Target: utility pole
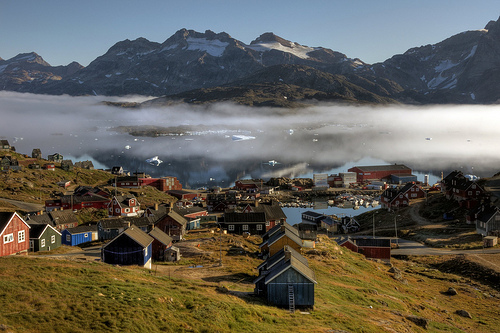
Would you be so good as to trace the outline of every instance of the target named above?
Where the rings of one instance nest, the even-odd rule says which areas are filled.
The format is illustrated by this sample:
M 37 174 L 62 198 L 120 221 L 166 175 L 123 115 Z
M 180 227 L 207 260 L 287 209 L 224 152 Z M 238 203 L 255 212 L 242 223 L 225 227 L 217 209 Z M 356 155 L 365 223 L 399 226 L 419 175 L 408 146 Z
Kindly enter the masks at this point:
M 375 238 L 375 222 L 374 213 L 372 216 L 373 230 L 373 238 Z
M 395 230 L 395 234 L 397 245 L 399 248 L 399 244 L 397 232 L 397 216 L 396 214 L 394 218 Z

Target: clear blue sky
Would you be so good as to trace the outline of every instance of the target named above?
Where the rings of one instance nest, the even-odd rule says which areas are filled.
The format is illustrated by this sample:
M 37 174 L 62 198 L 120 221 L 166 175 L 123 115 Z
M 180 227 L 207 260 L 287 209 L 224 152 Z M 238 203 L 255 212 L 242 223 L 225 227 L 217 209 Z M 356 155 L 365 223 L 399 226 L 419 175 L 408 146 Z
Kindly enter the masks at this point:
M 312 47 L 321 46 L 341 52 L 352 58 L 359 58 L 368 63 L 381 62 L 412 47 L 436 43 L 455 34 L 468 30 L 482 29 L 491 20 L 498 20 L 500 13 L 500 0 L 492 0 L 321 0 L 298 1 L 292 0 L 255 0 L 251 1 L 227 0 L 198 1 L 192 0 L 144 0 L 140 1 L 122 0 L 0 0 L 0 58 L 8 59 L 20 53 L 35 51 L 52 65 L 65 65 L 75 60 L 85 66 L 97 57 L 103 54 L 118 41 L 142 37 L 160 44 L 182 27 L 202 32 L 209 29 L 217 33 L 223 31 L 245 43 L 249 43 L 264 32 L 272 32 L 286 39 Z

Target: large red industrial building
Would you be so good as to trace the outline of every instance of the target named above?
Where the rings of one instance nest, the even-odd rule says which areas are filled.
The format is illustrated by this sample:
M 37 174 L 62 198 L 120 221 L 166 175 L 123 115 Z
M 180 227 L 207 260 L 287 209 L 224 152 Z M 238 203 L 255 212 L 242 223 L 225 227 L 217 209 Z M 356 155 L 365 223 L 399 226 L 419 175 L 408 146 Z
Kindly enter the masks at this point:
M 380 180 L 389 178 L 392 175 L 412 175 L 412 169 L 404 165 L 400 164 L 395 164 L 393 165 L 365 166 L 356 166 L 347 170 L 350 172 L 355 172 L 357 176 L 357 182 L 362 183 L 373 180 Z

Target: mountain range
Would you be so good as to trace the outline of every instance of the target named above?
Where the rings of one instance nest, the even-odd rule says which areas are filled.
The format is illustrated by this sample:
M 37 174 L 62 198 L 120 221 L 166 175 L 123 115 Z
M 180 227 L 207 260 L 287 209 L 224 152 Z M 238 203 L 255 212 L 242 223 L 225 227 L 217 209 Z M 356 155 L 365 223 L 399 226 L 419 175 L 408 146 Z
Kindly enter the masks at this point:
M 416 47 L 376 64 L 368 64 L 359 59 L 348 58 L 345 54 L 322 47 L 310 47 L 286 40 L 271 33 L 264 33 L 249 44 L 236 40 L 226 33 L 215 33 L 209 30 L 202 33 L 191 30 L 181 29 L 161 44 L 142 38 L 120 41 L 85 67 L 75 62 L 65 66 L 52 67 L 36 53 L 20 54 L 8 60 L 0 59 L 0 90 L 48 94 L 124 96 L 132 94 L 162 97 L 148 103 L 162 105 L 181 102 L 192 103 L 208 103 L 218 101 L 230 101 L 246 105 L 291 107 L 320 101 L 337 102 L 428 104 L 442 103 L 477 104 L 493 104 L 500 100 L 500 41 L 500 20 L 488 22 L 484 29 L 462 32 L 436 44 Z

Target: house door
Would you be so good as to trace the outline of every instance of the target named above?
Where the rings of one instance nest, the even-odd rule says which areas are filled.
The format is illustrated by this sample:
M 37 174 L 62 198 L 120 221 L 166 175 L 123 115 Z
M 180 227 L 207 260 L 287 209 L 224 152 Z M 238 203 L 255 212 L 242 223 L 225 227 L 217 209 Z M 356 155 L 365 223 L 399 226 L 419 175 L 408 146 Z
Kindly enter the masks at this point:
M 29 242 L 29 247 L 32 252 L 34 249 L 34 242 L 35 241 L 31 240 Z

